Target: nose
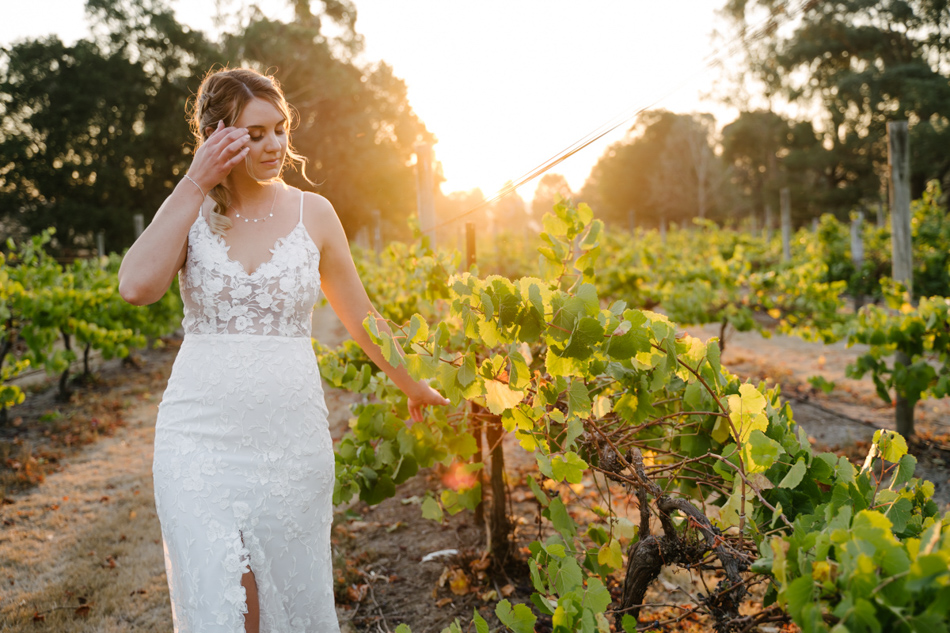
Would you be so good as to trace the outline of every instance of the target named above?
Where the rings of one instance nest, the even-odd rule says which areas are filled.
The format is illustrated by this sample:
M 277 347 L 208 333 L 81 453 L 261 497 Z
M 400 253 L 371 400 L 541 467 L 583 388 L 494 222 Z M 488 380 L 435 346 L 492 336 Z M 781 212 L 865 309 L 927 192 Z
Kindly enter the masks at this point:
M 279 139 L 275 133 L 271 133 L 266 135 L 265 151 L 272 152 L 276 152 L 281 150 L 283 146 L 281 139 Z

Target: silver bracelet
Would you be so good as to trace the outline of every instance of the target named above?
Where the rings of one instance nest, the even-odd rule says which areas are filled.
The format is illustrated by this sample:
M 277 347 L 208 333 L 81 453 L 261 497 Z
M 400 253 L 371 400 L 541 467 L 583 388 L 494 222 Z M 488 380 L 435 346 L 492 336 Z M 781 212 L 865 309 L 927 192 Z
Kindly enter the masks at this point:
M 187 174 L 186 173 L 183 177 L 193 183 L 198 189 L 201 193 L 203 198 L 207 197 L 206 196 L 205 192 L 203 190 L 197 182 L 191 177 Z

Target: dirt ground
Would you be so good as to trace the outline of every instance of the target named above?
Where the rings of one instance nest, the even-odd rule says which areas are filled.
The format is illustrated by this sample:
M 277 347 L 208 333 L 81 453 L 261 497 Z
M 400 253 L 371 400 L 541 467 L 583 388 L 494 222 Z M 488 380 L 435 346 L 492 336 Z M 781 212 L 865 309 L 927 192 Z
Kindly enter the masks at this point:
M 175 351 L 148 357 L 138 369 L 107 363 L 100 371 L 101 380 L 117 393 L 123 412 L 112 433 L 60 460 L 60 468 L 32 489 L 3 496 L 0 511 L 0 633 L 25 631 L 116 632 L 166 632 L 172 629 L 159 528 L 153 502 L 151 467 L 155 415 Z M 509 577 L 488 578 L 481 555 L 483 534 L 467 513 L 447 518 L 444 526 L 422 519 L 419 504 L 426 491 L 438 488 L 439 473 L 426 470 L 400 487 L 395 497 L 373 508 L 361 503 L 338 509 L 333 534 L 339 618 L 344 631 L 392 631 L 401 622 L 411 623 L 414 633 L 438 632 L 455 618 L 468 622 L 476 608 L 492 623 L 494 603 L 503 596 L 521 602 L 530 594 L 529 582 L 514 571 Z M 764 340 L 756 334 L 734 334 L 730 335 L 723 362 L 740 375 L 778 382 L 791 399 L 796 419 L 819 447 L 861 457 L 875 427 L 890 427 L 893 410 L 879 403 L 869 382 L 844 379 L 844 365 L 858 352 L 835 346 L 827 347 L 782 337 Z M 917 474 L 934 481 L 941 505 L 950 504 L 947 435 L 950 430 L 950 402 L 926 402 L 918 407 L 918 429 L 931 441 L 920 444 L 921 459 Z M 521 482 L 533 460 L 515 445 L 506 445 L 517 550 L 538 536 L 538 507 Z M 336 439 L 345 432 L 351 395 L 327 389 L 333 434 Z M 346 333 L 327 307 L 317 311 L 314 336 L 328 344 L 339 342 Z M 683 581 L 671 574 L 662 576 L 651 597 L 654 601 L 674 603 Z M 838 384 L 832 396 L 816 393 L 806 380 L 817 373 Z M 443 550 L 457 551 L 422 563 L 423 556 Z M 690 331 L 704 338 L 718 333 L 711 328 Z M 549 630 L 541 620 L 537 630 Z

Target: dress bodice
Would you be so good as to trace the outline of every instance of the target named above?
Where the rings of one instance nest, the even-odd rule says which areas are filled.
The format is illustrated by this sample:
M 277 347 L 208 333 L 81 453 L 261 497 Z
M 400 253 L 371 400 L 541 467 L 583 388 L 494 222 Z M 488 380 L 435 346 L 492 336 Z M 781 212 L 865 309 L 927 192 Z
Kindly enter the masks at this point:
M 301 191 L 300 219 L 290 233 L 278 239 L 271 250 L 271 258 L 251 273 L 247 272 L 241 263 L 229 258 L 229 247 L 221 236 L 214 234 L 201 212 L 190 230 L 185 264 L 179 274 L 180 289 L 184 305 L 183 328 L 186 334 L 243 334 L 300 337 L 311 337 L 312 311 L 320 293 L 319 252 L 303 224 L 303 195 Z

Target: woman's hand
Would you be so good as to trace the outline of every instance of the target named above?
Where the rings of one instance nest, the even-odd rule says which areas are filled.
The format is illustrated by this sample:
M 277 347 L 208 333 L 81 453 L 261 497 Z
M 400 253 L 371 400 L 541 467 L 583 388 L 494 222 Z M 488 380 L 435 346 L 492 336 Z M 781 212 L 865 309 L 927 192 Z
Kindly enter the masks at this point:
M 408 406 L 410 415 L 413 422 L 422 422 L 423 418 L 423 409 L 427 406 L 445 406 L 452 403 L 424 381 L 417 382 L 418 389 L 408 398 Z
M 205 194 L 223 181 L 229 174 L 232 168 L 243 160 L 249 151 L 248 142 L 250 137 L 246 128 L 224 127 L 223 121 L 219 121 L 218 126 L 201 145 L 197 150 L 191 165 L 188 170 L 188 175 L 198 183 Z

